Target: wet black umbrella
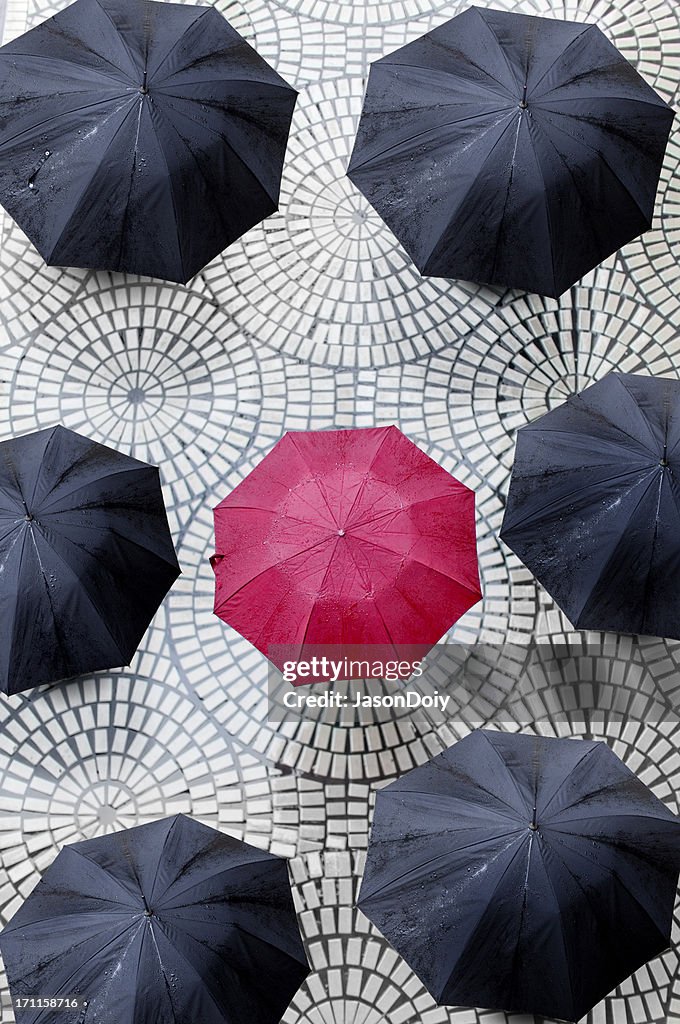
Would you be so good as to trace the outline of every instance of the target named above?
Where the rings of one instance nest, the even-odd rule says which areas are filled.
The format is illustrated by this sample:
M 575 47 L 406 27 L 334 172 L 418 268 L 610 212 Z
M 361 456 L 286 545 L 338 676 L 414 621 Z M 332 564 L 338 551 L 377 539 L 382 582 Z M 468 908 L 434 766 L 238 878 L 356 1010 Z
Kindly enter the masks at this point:
M 515 459 L 501 537 L 531 570 L 577 628 L 680 638 L 680 381 L 628 374 L 612 373 L 518 432 Z
M 240 235 L 277 209 L 281 171 L 296 92 L 252 49 L 215 8 L 139 0 L 80 0 L 0 49 L 0 201 L 50 264 L 134 272 L 184 283 Z
M 607 256 L 651 226 L 657 182 L 674 113 L 595 26 L 472 7 L 443 25 L 373 64 L 348 175 L 391 228 L 422 274 L 497 284 L 557 297 Z
M 538 1014 L 575 1022 L 640 965 L 669 947 L 675 894 L 680 864 L 680 821 L 629 771 L 604 743 L 478 731 L 378 792 L 359 906 L 415 971 L 438 1003 Z
M 180 815 L 65 847 L 0 936 L 0 945 L 13 998 L 34 995 L 74 998 L 79 1006 L 55 1011 L 15 1010 L 17 1024 L 247 1024 L 278 1024 L 285 1008 L 309 970 L 297 923 L 285 861 Z
M 128 664 L 166 592 L 179 573 L 156 468 L 59 426 L 0 442 L 0 689 L 9 694 L 90 671 Z

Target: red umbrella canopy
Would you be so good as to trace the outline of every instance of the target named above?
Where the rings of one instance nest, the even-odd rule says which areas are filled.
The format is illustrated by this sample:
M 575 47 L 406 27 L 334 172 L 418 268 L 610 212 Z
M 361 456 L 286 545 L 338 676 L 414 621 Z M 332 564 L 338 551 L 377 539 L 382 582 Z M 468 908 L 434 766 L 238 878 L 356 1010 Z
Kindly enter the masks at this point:
M 394 426 L 379 428 L 287 433 L 241 484 L 214 509 L 217 554 L 211 559 L 216 578 L 214 612 L 281 668 L 280 644 L 295 650 L 301 659 L 308 648 L 320 645 L 388 645 L 434 645 L 454 622 L 481 598 L 476 549 L 474 493 L 439 466 Z

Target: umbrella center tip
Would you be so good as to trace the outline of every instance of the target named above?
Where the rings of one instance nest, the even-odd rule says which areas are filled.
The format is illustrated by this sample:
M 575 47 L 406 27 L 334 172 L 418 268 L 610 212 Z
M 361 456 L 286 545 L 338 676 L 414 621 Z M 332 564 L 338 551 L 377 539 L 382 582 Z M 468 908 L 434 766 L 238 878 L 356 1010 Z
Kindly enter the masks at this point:
M 519 108 L 523 110 L 527 109 L 528 108 L 528 104 L 525 100 L 521 100 L 519 103 Z
M 27 522 L 33 522 L 34 518 L 32 514 L 28 513 L 24 516 L 24 520 Z
M 148 918 L 153 917 L 154 913 L 152 909 L 147 908 L 144 912 L 144 916 Z
M 344 537 L 346 532 L 344 529 L 340 529 L 337 531 L 337 535 L 340 537 Z
M 533 822 L 528 825 L 528 829 L 531 831 L 535 832 L 539 829 L 537 823 Z
M 140 85 L 139 90 L 140 94 L 145 95 L 147 95 L 149 91 L 148 87 L 145 85 Z
M 662 458 L 659 462 L 660 467 L 667 467 L 668 465 L 668 461 L 666 458 Z

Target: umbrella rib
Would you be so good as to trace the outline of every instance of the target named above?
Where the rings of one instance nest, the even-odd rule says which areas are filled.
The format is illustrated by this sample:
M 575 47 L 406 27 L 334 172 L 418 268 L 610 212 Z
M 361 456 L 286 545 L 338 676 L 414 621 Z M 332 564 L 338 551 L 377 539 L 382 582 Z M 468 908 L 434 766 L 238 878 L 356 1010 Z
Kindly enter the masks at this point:
M 266 86 L 268 88 L 284 90 L 290 93 L 296 91 L 285 82 L 274 82 L 264 78 L 244 78 L 228 76 L 220 76 L 213 78 L 201 78 L 187 81 L 183 78 L 177 85 L 183 87 L 221 83 L 249 84 Z M 179 98 L 188 99 L 180 93 L 175 93 L 162 85 L 174 76 L 183 74 L 189 67 L 172 72 L 159 81 L 153 76 L 154 93 L 161 92 L 165 94 Z
M 415 876 L 415 880 L 433 865 L 451 858 L 452 853 L 460 853 L 489 845 L 492 841 L 504 839 L 515 835 L 519 838 L 524 838 L 525 830 L 517 828 L 505 832 L 495 833 L 490 837 L 452 849 L 448 849 L 438 855 L 419 862 L 409 869 L 390 879 L 364 895 L 360 894 L 358 906 L 369 903 L 381 894 L 395 886 L 399 887 L 400 883 L 409 876 Z M 498 886 L 518 852 L 516 850 L 501 877 L 497 882 Z M 502 850 L 498 851 L 498 855 L 511 847 L 512 843 L 507 843 Z M 378 845 L 375 841 L 371 845 Z M 522 848 L 520 843 L 518 850 Z
M 20 529 L 22 525 L 25 525 L 25 519 L 22 515 L 18 520 L 16 518 L 11 526 L 3 533 L 0 533 L 0 544 L 5 541 L 15 532 Z M 11 551 L 15 544 L 18 538 L 18 536 L 12 543 L 9 550 Z
M 102 154 L 99 162 L 94 169 L 72 205 L 62 228 L 57 237 L 51 246 L 48 259 L 52 259 L 55 251 L 59 245 L 83 199 L 91 185 L 93 180 L 101 166 L 101 162 L 108 154 L 130 115 L 135 108 L 133 105 L 130 105 L 111 138 L 107 144 Z
M 99 621 L 110 638 L 118 654 L 123 660 L 123 665 L 128 663 L 128 655 L 121 648 L 119 643 L 114 636 L 107 622 L 88 589 L 54 546 L 48 539 L 44 532 L 38 527 L 40 534 L 49 548 L 71 575 L 75 576 L 80 587 L 80 591 L 95 613 Z M 68 664 L 69 658 L 61 643 L 56 617 L 52 603 L 49 587 L 36 542 L 32 532 L 31 537 L 33 542 L 47 593 L 50 607 L 52 611 L 55 633 L 65 658 L 65 663 Z
M 225 1021 L 225 1008 L 219 1005 L 209 986 L 207 979 L 200 974 L 197 968 L 179 947 L 172 941 L 162 920 L 157 919 L 156 925 L 163 933 L 175 952 L 188 967 L 194 975 L 201 983 L 202 987 L 201 991 L 206 993 L 221 1019 Z M 238 983 L 238 972 L 223 960 L 223 967 L 232 973 Z M 165 972 L 154 934 L 153 939 L 155 945 L 161 970 L 165 978 Z M 175 1018 L 175 1024 L 180 1024 L 178 1023 Z M 153 935 L 153 925 L 151 929 Z
M 158 873 L 160 865 L 163 861 L 167 845 L 170 837 L 172 833 L 179 821 L 179 815 L 176 815 L 167 831 L 157 862 L 156 871 L 149 898 L 152 903 L 156 903 L 165 893 L 172 883 L 170 881 L 161 893 L 156 894 L 156 882 L 158 878 Z
M 560 507 L 564 502 L 587 490 L 592 486 L 588 484 L 581 484 L 564 494 L 543 505 L 537 510 L 530 510 L 525 515 L 514 521 L 510 525 L 502 527 L 501 536 L 509 536 L 514 533 L 528 522 L 534 524 L 541 521 L 555 509 Z M 628 470 L 596 482 L 598 487 L 635 475 L 640 476 L 640 470 Z M 643 477 L 654 472 L 656 467 L 651 467 Z
M 578 79 L 574 78 L 539 97 L 535 97 L 532 105 L 541 109 L 549 109 L 553 104 L 600 101 L 605 102 L 612 100 L 616 100 L 632 104 L 639 104 L 665 110 L 667 106 L 664 101 L 656 102 L 652 98 L 646 99 L 641 97 L 617 96 L 609 93 L 603 94 L 585 95 L 548 99 L 552 93 Z M 565 114 L 562 116 L 571 116 L 578 119 L 583 115 L 575 114 Z
M 642 619 L 643 627 L 647 620 L 650 596 L 650 590 L 651 572 L 654 561 L 654 555 L 658 538 L 661 501 L 666 474 L 662 471 L 659 477 L 659 484 L 655 514 L 654 534 L 652 540 L 648 572 L 646 578 L 643 598 Z M 667 464 L 669 424 L 669 395 L 668 386 L 664 390 L 663 402 L 664 406 L 664 429 L 663 462 Z M 629 390 L 623 380 L 619 378 L 624 389 L 630 394 Z
M 611 874 L 632 899 L 635 904 L 639 907 L 661 937 L 664 942 L 667 943 L 667 938 L 660 930 L 658 925 L 651 915 L 648 909 L 645 907 L 622 879 L 616 870 L 612 869 Z M 567 871 L 581 889 L 580 884 L 571 871 L 568 865 L 553 844 L 549 847 L 555 855 L 559 856 Z M 579 850 L 572 847 L 567 847 L 572 854 L 583 860 L 590 866 L 592 862 L 582 854 Z M 612 845 L 605 839 L 598 840 L 608 845 Z M 567 844 L 561 842 L 563 846 Z M 558 838 L 558 845 L 560 841 Z
M 170 919 L 166 910 L 160 923 L 170 920 L 173 927 L 187 934 L 203 944 L 201 939 L 197 939 L 191 930 L 185 926 L 185 922 L 192 924 L 201 924 L 205 922 L 205 918 L 199 916 L 192 918 L 181 915 L 175 918 L 174 911 L 185 909 L 196 909 L 196 904 L 189 903 L 178 907 L 171 907 L 170 911 L 174 914 Z M 228 921 L 228 927 L 235 930 L 280 953 L 287 957 L 293 958 L 289 950 L 265 937 L 257 934 L 236 921 Z
M 7 652 L 7 676 L 9 679 L 14 647 L 14 634 L 16 622 L 18 602 L 14 601 L 11 606 L 10 615 L 5 625 L 6 630 L 9 637 L 9 649 Z M 0 568 L 4 571 L 5 564 L 16 544 L 21 540 L 21 546 L 19 552 L 18 564 L 16 576 L 18 581 L 21 577 L 21 573 L 23 562 L 26 543 L 26 530 L 19 533 L 7 552 L 5 560 L 0 564 Z M 59 635 L 57 633 L 57 643 L 63 655 L 64 653 Z
M 62 922 L 72 919 L 81 920 L 83 915 L 80 911 L 71 911 L 67 913 L 55 914 L 46 917 L 42 916 L 34 921 L 14 923 L 13 918 L 2 930 L 2 935 L 11 936 L 18 928 L 22 935 L 29 931 L 36 925 L 40 927 L 51 922 Z M 129 918 L 138 908 L 114 910 L 108 909 L 99 911 L 92 910 L 84 913 L 99 914 L 109 917 L 125 916 Z M 112 903 L 104 897 L 89 895 L 86 898 L 102 902 Z M 114 925 L 103 925 L 101 929 L 93 934 L 98 934 L 102 931 L 107 930 Z
M 581 618 L 591 599 L 593 592 L 602 579 L 613 560 L 625 536 L 625 532 L 620 535 L 611 552 L 604 563 L 589 593 L 586 597 L 581 607 L 573 620 L 576 628 L 579 628 L 578 623 Z M 642 502 L 645 498 L 654 481 L 653 478 L 645 488 L 627 519 L 626 526 L 627 528 L 635 516 Z
M 649 821 L 657 822 L 667 825 L 677 826 L 678 823 L 676 817 L 666 818 L 656 814 L 644 814 L 627 811 L 614 810 L 610 814 L 598 809 L 597 818 L 606 820 L 613 817 L 624 818 L 629 818 L 642 823 Z M 583 822 L 593 822 L 595 814 L 574 818 L 556 818 L 543 821 L 544 828 L 566 834 L 584 835 L 587 833 L 574 833 L 569 826 Z M 615 787 L 604 787 L 614 789 L 615 793 Z
M 351 529 L 355 530 L 369 524 L 373 524 L 391 516 L 395 516 L 408 511 L 420 505 L 452 497 L 458 497 L 457 493 L 449 491 L 438 494 L 431 495 L 426 498 L 420 498 L 398 507 L 376 515 L 372 517 L 363 519 L 356 523 L 347 524 Z
M 76 967 L 68 976 L 65 980 L 59 983 L 60 990 L 64 991 L 66 987 L 86 966 L 99 957 L 108 947 L 112 945 L 130 930 L 135 926 L 131 923 L 121 930 L 112 938 L 102 946 L 96 950 Z M 39 1013 L 38 1022 L 43 1013 L 51 1012 L 48 1007 Z M 88 940 L 86 939 L 77 945 L 81 945 Z M 50 993 L 50 995 L 57 995 L 57 993 Z
M 139 139 L 143 109 L 143 102 L 138 102 L 138 109 L 136 130 L 133 148 L 133 157 L 131 162 L 129 182 L 120 232 L 120 236 L 118 248 L 118 256 L 116 262 L 119 268 L 122 269 L 123 259 L 123 252 L 125 244 L 128 224 L 130 202 L 137 163 Z M 134 411 L 135 418 L 137 414 L 137 407 L 135 404 Z M 136 422 L 133 426 L 133 434 L 136 427 Z M 141 96 L 139 100 L 144 100 Z
M 108 64 L 123 77 L 123 81 L 117 76 L 109 72 L 86 65 L 79 64 L 74 60 L 67 57 L 41 53 L 21 52 L 14 51 L 4 54 L 0 54 L 0 57 L 17 58 L 28 58 L 32 60 L 39 60 L 59 64 L 65 64 L 78 70 L 103 77 L 110 81 L 128 85 L 130 77 L 123 70 L 99 53 L 90 48 L 90 52 Z M 67 39 L 71 38 L 60 32 Z
M 65 40 L 67 44 L 75 44 L 76 48 L 82 47 L 82 40 L 64 29 L 60 23 L 60 12 L 51 19 L 50 31 L 55 32 Z M 120 67 L 109 58 L 100 53 L 87 44 L 90 53 L 94 54 L 98 58 L 104 61 L 119 72 L 130 82 L 129 72 Z M 71 61 L 66 58 L 54 58 L 64 60 L 68 63 L 72 63 L 77 67 L 81 66 L 74 61 Z M 28 56 L 38 56 L 33 54 L 28 54 Z
M 409 561 L 426 569 L 430 572 L 447 580 L 456 584 L 473 595 L 479 592 L 478 589 L 473 588 L 456 577 L 448 575 L 448 573 L 427 564 L 409 553 L 405 554 L 380 544 L 375 541 L 363 538 L 355 539 L 355 543 L 364 544 L 397 556 L 405 561 Z
M 154 927 L 157 926 L 162 929 L 161 921 L 157 921 L 156 925 L 150 924 L 147 931 L 151 938 L 157 958 L 160 972 L 164 983 L 169 1004 L 173 1019 L 173 1024 L 178 1024 L 171 992 L 171 987 L 169 983 L 154 931 Z M 202 983 L 205 980 L 200 977 Z
M 481 730 L 480 734 L 484 739 L 494 754 L 504 770 L 505 773 L 510 780 L 520 800 L 520 804 L 527 812 L 532 820 L 533 809 L 527 805 L 526 800 L 519 787 L 514 775 L 506 763 L 497 749 L 491 741 L 487 731 Z
M 616 378 L 617 381 L 641 416 L 648 428 L 653 444 L 657 443 L 653 428 L 648 416 L 643 411 L 641 405 L 627 385 L 625 374 L 618 374 Z M 669 421 L 669 397 L 667 386 L 664 390 L 664 410 L 665 414 L 664 429 L 664 443 L 663 458 L 666 458 Z M 648 450 L 656 458 L 657 454 L 651 446 Z
M 58 427 L 54 427 L 46 441 L 35 478 L 33 484 L 29 501 L 31 508 L 35 503 L 35 499 L 38 486 L 47 455 L 58 431 Z M 23 493 L 20 488 L 21 495 L 27 514 L 29 510 L 29 506 L 26 502 Z M 51 493 L 48 489 L 47 494 Z M 17 478 L 17 487 L 19 485 Z
M 532 117 L 532 124 L 535 130 L 541 134 L 545 141 L 552 149 L 555 155 L 564 168 L 571 182 L 573 195 L 585 216 L 581 218 L 581 223 L 587 223 L 591 238 L 595 244 L 596 248 L 600 248 L 599 241 L 593 225 L 594 223 L 584 207 L 580 189 L 576 181 L 571 167 L 558 150 L 548 133 L 541 126 L 537 117 Z M 542 165 L 537 153 L 534 140 L 530 131 L 530 138 L 537 165 L 540 171 L 545 191 L 545 178 Z M 551 236 L 551 263 L 553 275 L 555 281 L 554 259 L 555 254 Z M 545 203 L 546 214 L 548 221 L 549 234 L 551 231 L 551 220 L 549 204 Z
M 520 133 L 522 126 L 523 120 L 520 114 L 517 118 L 517 127 L 511 160 L 502 213 L 497 226 L 492 265 L 491 279 L 495 278 L 502 233 L 504 225 L 515 169 L 515 162 L 519 140 Z M 554 279 L 554 267 L 553 269 L 553 281 Z M 551 247 L 551 257 L 552 255 L 552 245 Z M 549 232 L 550 237 L 550 227 Z
M 556 287 L 555 252 L 553 226 L 550 205 L 547 199 L 549 192 L 546 182 L 543 167 L 539 158 L 534 137 L 534 131 L 541 131 L 540 127 L 535 118 L 532 117 L 529 122 L 528 134 L 535 162 L 538 168 L 543 186 L 543 192 L 542 205 L 545 215 L 550 251 L 550 259 L 551 275 L 553 287 Z
M 9 138 L 3 139 L 0 143 L 0 150 L 4 149 L 12 143 L 26 135 L 34 133 L 45 126 L 51 124 L 56 120 L 66 115 L 77 113 L 94 107 L 98 107 L 122 98 L 128 93 L 120 93 L 106 99 L 101 99 L 78 107 L 65 110 L 61 109 L 57 115 L 40 122 L 32 124 Z M 134 98 L 133 94 L 130 94 L 130 99 Z
M 652 459 L 656 459 L 657 455 L 643 440 L 627 431 L 598 409 L 594 411 L 586 406 L 586 411 L 590 417 L 603 420 L 610 427 L 637 446 L 641 447 Z M 557 428 L 540 424 L 541 418 L 521 428 L 526 433 L 537 430 L 541 433 L 564 435 L 573 439 L 575 433 L 574 429 Z M 598 437 L 598 443 L 612 447 L 617 450 L 624 443 L 618 440 L 614 440 Z M 574 400 L 582 399 L 582 395 L 574 396 Z
M 136 71 L 137 69 L 137 63 L 131 50 L 123 34 L 118 27 L 109 13 L 99 0 L 94 1 L 107 18 L 126 51 L 130 60 L 132 68 Z
M 541 820 L 544 820 L 548 809 L 567 783 L 574 773 L 581 765 L 583 761 L 598 751 L 598 746 L 596 745 L 584 752 L 582 756 L 578 759 L 564 778 L 546 804 L 540 809 Z
M 540 838 L 539 837 L 538 847 L 542 863 L 544 867 L 545 875 L 548 881 L 560 922 L 559 932 L 564 953 L 566 968 L 566 974 L 569 985 L 573 1012 L 576 1013 L 576 1006 L 573 983 L 572 972 L 572 965 L 564 931 L 561 925 L 562 921 L 562 916 L 561 909 L 553 882 L 548 869 L 548 864 L 544 856 Z
M 152 77 L 152 81 L 156 84 L 156 76 L 161 69 L 184 39 L 188 32 L 194 28 L 210 11 L 211 7 L 205 7 L 195 19 L 188 24 L 182 33 L 175 41 L 170 48 L 157 65 Z
M 477 781 L 468 776 L 469 780 L 474 786 L 476 790 L 482 792 L 508 809 L 512 813 L 506 813 L 498 808 L 481 807 L 474 799 L 468 799 L 454 793 L 400 789 L 391 794 L 389 788 L 381 791 L 381 800 L 393 799 L 399 802 L 409 802 L 405 799 L 410 796 L 425 798 L 425 804 L 430 800 L 459 803 L 483 810 L 486 813 L 490 812 L 506 820 L 517 822 L 518 818 L 517 808 Z M 422 809 L 422 802 L 418 802 L 418 807 Z
M 18 498 L 22 505 L 25 512 L 28 511 L 24 494 L 19 479 L 15 462 L 10 455 L 8 450 L 4 448 L 2 455 L 3 460 L 6 466 L 15 486 Z M 3 493 L 6 497 L 6 492 Z
M 266 854 L 261 857 L 244 860 L 228 865 L 211 875 L 196 879 L 182 889 L 172 894 L 171 898 L 174 902 L 175 899 L 185 895 L 204 883 L 209 879 L 213 881 L 217 878 L 226 875 L 243 868 L 250 868 L 262 864 L 266 864 L 271 862 L 272 858 L 272 854 Z M 163 892 L 157 895 L 156 900 L 160 900 L 159 906 L 162 910 L 163 905 L 162 901 L 167 894 L 173 883 L 170 883 Z M 192 859 L 192 862 L 204 855 L 205 850 L 201 848 Z M 183 866 L 183 871 L 186 871 L 188 864 Z
M 101 533 L 117 537 L 123 541 L 128 545 L 141 551 L 147 555 L 151 555 L 170 568 L 176 571 L 178 570 L 176 559 L 171 559 L 167 557 L 131 538 L 126 536 L 114 528 L 92 525 L 94 524 L 78 523 L 78 530 L 95 530 Z M 91 551 L 87 551 L 89 555 L 94 558 L 95 557 Z M 67 539 L 60 533 L 61 539 Z M 92 506 L 83 506 L 84 509 Z
M 455 70 L 444 68 L 433 68 L 423 64 L 396 63 L 387 58 L 383 58 L 376 62 L 382 68 L 395 68 L 398 72 L 405 68 L 420 72 L 424 71 L 430 73 L 434 71 L 439 74 L 452 78 L 457 82 L 463 81 L 467 86 L 470 82 Z M 488 70 L 476 63 L 467 56 L 466 61 L 475 69 L 482 72 L 492 82 L 499 86 L 499 90 L 494 89 L 485 83 L 475 82 L 473 85 L 497 98 L 510 99 L 507 87 L 501 82 L 490 74 Z M 441 106 L 452 106 L 462 101 L 458 99 L 453 99 Z M 409 110 L 424 109 L 431 109 L 431 105 L 427 107 L 409 108 Z
M 247 161 L 236 149 L 227 138 L 215 129 L 172 106 L 172 111 L 193 124 L 199 124 L 204 131 L 208 131 L 217 136 L 245 169 L 265 195 L 271 204 L 277 205 L 277 201 L 269 192 Z M 165 108 L 160 108 L 165 119 L 177 136 L 184 144 L 188 153 L 193 157 L 200 174 L 210 190 L 211 186 L 204 173 L 203 169 L 199 163 L 193 150 L 179 133 L 168 114 L 166 102 Z M 199 101 L 182 96 L 183 101 L 190 103 Z M 234 113 L 230 113 L 230 117 L 239 117 Z
M 303 634 L 302 638 L 300 642 L 299 653 L 302 654 L 307 638 L 313 615 L 316 609 L 316 601 L 312 599 L 312 603 Z M 318 589 L 321 593 L 331 570 L 332 563 L 340 538 L 337 536 L 333 550 L 329 558 L 325 572 Z
M 50 510 L 55 504 L 74 497 L 82 490 L 104 481 L 109 482 L 119 477 L 133 472 L 148 473 L 153 474 L 155 482 L 157 472 L 157 468 L 131 459 L 134 465 L 118 467 L 114 472 L 109 472 L 105 467 L 100 474 L 92 478 L 77 484 L 73 489 L 62 494 L 58 494 L 48 505 L 44 504 L 45 499 L 52 495 L 62 481 L 82 462 L 87 460 L 92 454 L 92 449 L 88 449 L 81 458 L 69 464 L 61 475 L 50 487 L 42 499 L 37 511 L 42 515 L 53 515 L 62 512 L 78 510 L 102 503 L 100 502 L 91 502 L 86 505 L 73 505 L 69 507 L 58 509 L 56 513 Z
M 633 202 L 636 207 L 645 219 L 649 220 L 649 214 L 641 206 L 637 198 L 622 180 L 617 172 L 605 156 L 602 149 L 593 147 L 584 141 L 583 138 L 579 138 L 578 142 L 591 153 L 598 157 L 607 168 L 624 191 Z M 571 133 L 567 131 L 553 120 L 551 120 L 551 126 L 562 134 L 573 141 L 574 137 Z M 550 143 L 558 156 L 564 165 L 568 169 L 573 182 L 573 178 L 571 171 L 563 158 L 546 132 L 543 132 L 544 136 Z M 558 113 L 558 117 L 575 117 L 575 115 L 563 114 Z M 579 120 L 589 123 L 589 119 L 582 116 Z M 605 127 L 604 132 L 608 130 Z
M 189 120 L 193 124 L 199 124 L 202 129 L 216 136 L 226 146 L 247 172 L 270 201 L 276 206 L 276 201 L 270 194 L 251 167 L 241 155 L 222 134 L 205 124 L 198 121 L 186 113 L 171 107 L 174 113 Z M 185 147 L 192 158 L 197 169 L 209 192 L 213 190 L 193 150 L 180 133 L 168 114 L 168 110 L 157 104 L 155 109 L 161 114 L 165 121 Z M 218 203 L 215 208 L 225 232 L 227 229 Z M 189 99 L 184 102 L 195 102 Z
M 290 442 L 295 449 L 300 459 L 310 473 L 314 476 L 315 471 L 314 469 L 307 460 L 304 454 L 299 447 L 292 432 L 289 432 Z M 317 484 L 317 489 L 320 494 L 329 514 L 331 521 L 337 525 L 337 520 L 328 502 L 325 494 Z
M 477 8 L 475 9 L 479 20 L 483 23 L 488 33 L 491 37 L 507 68 L 512 78 L 520 90 L 523 90 L 524 83 L 517 75 L 509 60 L 505 49 L 498 37 L 482 14 L 481 10 Z
M 44 586 L 47 599 L 51 613 L 55 639 L 63 660 L 65 670 L 70 674 L 71 659 L 67 648 L 64 643 L 60 628 L 58 628 L 55 612 L 50 589 L 32 528 L 25 531 L 24 538 L 20 555 L 17 577 L 20 577 L 23 560 L 23 555 L 25 548 L 25 536 L 30 533 L 30 538 L 34 548 Z
M 494 792 L 483 785 L 476 779 L 467 774 L 466 773 L 466 778 L 471 782 L 474 787 L 482 792 L 491 796 L 496 800 L 508 807 L 515 817 L 517 816 L 518 812 L 517 806 L 512 804 L 507 800 L 503 799 L 500 795 Z M 438 767 L 437 762 L 437 757 L 429 763 L 434 767 Z M 388 791 L 386 789 L 385 794 L 386 795 Z M 447 768 L 449 767 L 447 763 Z
M 644 586 L 641 621 L 643 625 L 642 629 L 644 630 L 644 625 L 647 621 L 650 600 L 651 580 L 651 572 L 654 561 L 655 552 L 657 545 L 659 529 L 660 511 L 665 475 L 662 471 L 659 475 L 659 481 L 654 521 L 654 528 L 650 553 L 649 563 Z
M 571 40 L 567 46 L 563 49 L 535 83 L 533 83 L 531 95 L 534 96 L 537 89 L 547 76 L 553 69 L 560 60 L 562 60 L 572 46 L 580 40 L 588 32 L 597 26 L 589 24 Z
M 132 898 L 133 902 L 130 906 L 132 910 L 136 910 L 138 906 L 138 895 L 132 890 L 128 888 L 123 881 L 97 861 L 87 856 L 82 851 L 78 849 L 78 844 L 72 844 L 67 847 L 73 854 L 87 861 L 88 865 L 93 865 L 103 873 L 105 874 L 108 879 L 112 881 L 124 892 L 128 898 Z
M 295 559 L 324 544 L 328 544 L 332 538 L 324 538 L 318 541 L 306 548 L 300 550 L 280 561 L 272 563 L 254 575 L 235 590 L 225 599 L 225 603 L 232 600 L 235 596 L 258 579 L 273 569 L 280 567 Z
M 485 905 L 486 909 L 482 909 L 476 922 L 462 949 L 457 954 L 453 964 L 447 975 L 447 981 L 444 985 L 440 994 L 440 1000 L 446 990 L 447 985 L 454 973 L 456 965 L 460 961 L 475 938 L 480 927 L 486 912 L 493 902 L 497 893 L 514 862 L 523 849 L 524 843 L 520 842 L 509 861 L 505 866 L 500 876 L 497 880 L 490 894 L 485 897 Z M 510 848 L 510 844 L 507 845 L 502 852 Z M 470 875 L 468 880 L 472 880 L 474 876 Z
M 387 624 L 384 616 L 377 600 L 373 600 L 373 606 L 381 621 L 386 635 L 391 646 L 397 655 L 399 654 L 398 647 L 392 636 Z M 357 562 L 350 545 L 347 545 L 348 554 L 352 560 L 359 575 L 367 590 L 370 589 L 370 580 L 365 578 Z
M 183 278 L 186 276 L 179 223 L 178 210 L 172 178 L 170 173 L 170 169 L 163 145 L 158 135 L 154 121 L 154 113 L 158 116 L 163 117 L 160 104 L 155 104 L 152 109 L 150 119 L 151 127 L 157 142 L 158 148 L 164 163 L 166 170 L 166 177 L 172 206 L 175 231 L 181 273 Z
M 349 509 L 345 517 L 345 523 L 349 524 L 350 519 L 353 512 L 365 490 L 366 484 L 382 449 L 390 435 L 390 429 L 387 428 L 372 457 L 361 484 Z M 343 465 L 343 484 L 344 482 L 344 475 L 345 465 Z
M 117 537 L 127 545 L 137 549 L 147 555 L 151 555 L 170 568 L 177 572 L 178 568 L 176 558 L 170 559 L 135 540 L 120 533 L 117 529 L 90 524 L 78 523 L 78 530 L 96 530 L 102 533 Z M 89 555 L 98 561 L 91 551 L 87 551 Z M 66 540 L 62 534 L 59 535 Z
M 425 136 L 444 129 L 468 122 L 475 122 L 505 111 L 514 114 L 514 108 L 509 105 L 503 107 L 495 108 L 482 114 L 476 114 L 434 126 L 400 140 L 385 149 L 371 155 L 358 163 L 353 164 L 351 168 L 352 173 L 364 167 L 381 161 L 394 151 L 406 146 Z M 499 124 L 500 119 L 489 126 L 488 131 Z M 508 126 L 506 126 L 493 148 L 498 144 Z M 488 155 L 484 162 L 488 159 Z
M 444 228 L 435 240 L 428 255 L 423 264 L 423 273 L 428 273 L 428 269 L 435 253 L 441 244 L 442 240 L 446 238 L 452 223 L 471 193 L 478 183 L 480 177 L 489 160 L 513 124 L 514 108 L 505 125 L 482 162 L 474 179 L 463 193 L 449 217 Z M 499 120 L 491 127 L 498 127 Z

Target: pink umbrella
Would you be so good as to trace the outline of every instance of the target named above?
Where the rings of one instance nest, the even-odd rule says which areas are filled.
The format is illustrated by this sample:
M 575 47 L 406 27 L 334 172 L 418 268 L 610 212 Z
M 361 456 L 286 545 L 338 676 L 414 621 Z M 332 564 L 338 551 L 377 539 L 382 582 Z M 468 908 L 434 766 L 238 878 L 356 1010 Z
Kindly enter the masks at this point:
M 393 426 L 380 428 L 287 433 L 243 482 L 214 509 L 217 554 L 211 560 L 216 578 L 214 611 L 281 668 L 283 646 L 301 659 L 309 649 L 327 645 L 350 647 L 377 645 L 394 652 L 403 645 L 431 647 L 481 596 L 477 562 L 473 492 L 443 469 Z

